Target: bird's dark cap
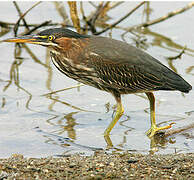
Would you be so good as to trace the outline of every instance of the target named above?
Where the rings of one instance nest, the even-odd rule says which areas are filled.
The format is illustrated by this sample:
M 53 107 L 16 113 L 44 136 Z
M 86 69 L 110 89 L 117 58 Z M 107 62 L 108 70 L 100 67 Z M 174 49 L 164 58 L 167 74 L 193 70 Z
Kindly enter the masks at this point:
M 91 36 L 87 35 L 82 35 L 71 30 L 64 28 L 54 28 L 50 29 L 47 29 L 37 34 L 41 36 L 46 36 L 53 35 L 57 38 L 63 37 L 74 38 L 78 39 L 81 38 L 88 38 Z

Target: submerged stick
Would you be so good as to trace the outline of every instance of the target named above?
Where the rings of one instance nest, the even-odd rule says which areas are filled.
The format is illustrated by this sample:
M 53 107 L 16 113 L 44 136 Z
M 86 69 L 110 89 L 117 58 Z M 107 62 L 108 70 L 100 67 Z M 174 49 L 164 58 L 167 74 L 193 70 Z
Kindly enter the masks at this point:
M 20 11 L 20 17 L 14 27 L 14 32 L 16 37 L 17 35 L 17 31 L 19 26 L 20 20 L 21 22 L 22 18 L 25 25 L 25 27 L 29 30 L 30 30 L 26 22 L 25 20 L 24 22 L 24 15 L 25 17 L 28 12 L 29 12 L 35 7 L 41 3 L 42 2 L 38 2 L 36 3 L 24 13 L 22 15 Z
M 185 126 L 175 129 L 171 129 L 165 132 L 164 137 L 173 136 L 171 135 L 177 134 L 184 131 L 189 130 L 194 128 L 194 123 L 190 123 L 192 124 Z
M 128 27 L 128 31 L 132 31 L 131 30 L 143 27 L 147 27 L 161 22 L 173 17 L 174 16 L 182 13 L 186 11 L 187 10 L 191 9 L 194 5 L 194 2 L 189 3 L 187 6 L 186 6 L 177 10 L 170 12 L 166 15 L 159 18 L 155 19 L 151 21 L 146 22 L 135 26 L 133 26 L 129 28 Z
M 70 8 L 70 13 L 73 24 L 78 33 L 81 33 L 80 22 L 77 10 L 77 7 L 76 2 L 72 1 L 68 1 L 68 4 Z
M 146 2 L 144 1 L 140 3 L 133 9 L 123 17 L 117 21 L 113 24 L 99 32 L 93 34 L 98 35 L 99 35 L 105 32 L 110 29 L 111 29 L 121 22 L 129 16 L 140 7 Z

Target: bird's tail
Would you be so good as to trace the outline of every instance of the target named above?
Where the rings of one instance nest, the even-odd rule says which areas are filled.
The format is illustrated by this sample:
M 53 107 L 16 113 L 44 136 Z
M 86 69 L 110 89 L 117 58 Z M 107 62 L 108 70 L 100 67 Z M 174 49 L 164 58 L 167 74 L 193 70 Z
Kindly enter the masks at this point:
M 165 83 L 166 81 L 164 88 L 164 89 L 169 90 L 178 90 L 182 92 L 187 93 L 192 89 L 192 86 L 181 77 L 180 75 L 176 74 L 176 76 L 173 76 L 175 75 L 170 73 L 169 75 L 165 76 Z

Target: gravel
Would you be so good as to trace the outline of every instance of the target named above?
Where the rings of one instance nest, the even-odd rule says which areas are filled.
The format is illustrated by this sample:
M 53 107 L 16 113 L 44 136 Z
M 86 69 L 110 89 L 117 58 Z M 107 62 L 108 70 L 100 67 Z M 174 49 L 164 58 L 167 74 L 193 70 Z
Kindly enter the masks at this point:
M 147 155 L 131 153 L 119 153 L 109 154 L 105 152 L 101 151 L 100 152 L 96 152 L 91 156 L 83 156 L 76 154 L 58 158 L 54 157 L 42 158 L 25 158 L 20 154 L 13 154 L 10 158 L 4 159 L 0 159 L 0 179 L 67 179 L 99 180 L 104 179 L 163 179 L 176 179 L 187 180 L 194 179 L 194 153 L 186 154 L 179 154 L 157 155 Z

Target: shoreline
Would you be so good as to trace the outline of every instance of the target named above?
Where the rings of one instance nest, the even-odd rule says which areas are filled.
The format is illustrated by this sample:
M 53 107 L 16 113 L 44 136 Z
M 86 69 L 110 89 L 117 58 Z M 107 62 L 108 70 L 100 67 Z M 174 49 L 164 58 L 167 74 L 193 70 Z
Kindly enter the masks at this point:
M 0 159 L 0 179 L 85 179 L 94 179 L 98 180 L 103 179 L 182 179 L 188 180 L 190 179 L 194 179 L 194 153 L 181 154 L 151 155 L 145 155 L 138 153 L 115 153 L 109 154 L 103 151 L 93 153 L 95 154 L 91 156 L 82 156 L 78 154 L 70 155 L 63 157 L 32 158 L 25 158 L 20 154 L 14 154 L 8 158 Z

